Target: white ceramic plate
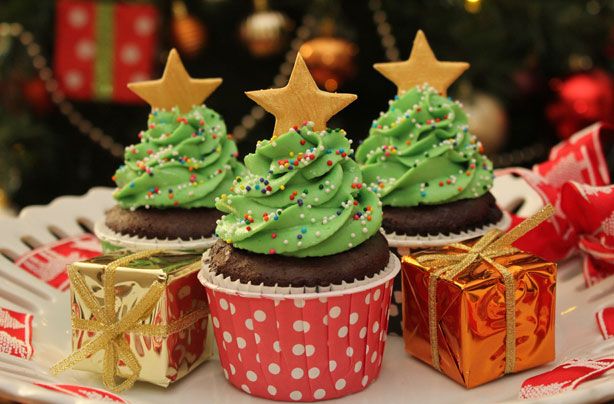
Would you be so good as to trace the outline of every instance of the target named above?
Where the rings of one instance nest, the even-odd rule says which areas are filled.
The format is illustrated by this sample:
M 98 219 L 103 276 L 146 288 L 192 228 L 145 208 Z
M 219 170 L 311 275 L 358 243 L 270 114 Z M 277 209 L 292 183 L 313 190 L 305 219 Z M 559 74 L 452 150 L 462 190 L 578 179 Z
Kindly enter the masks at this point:
M 33 313 L 33 344 L 35 352 L 30 360 L 19 359 L 6 355 L 0 355 L 0 397 L 16 397 L 24 399 L 58 403 L 72 403 L 86 400 L 37 387 L 33 382 L 62 383 L 103 388 L 98 375 L 71 370 L 58 377 L 49 376 L 48 370 L 50 366 L 70 352 L 70 330 L 68 293 L 52 288 L 18 267 L 8 257 L 15 257 L 30 251 L 30 247 L 53 242 L 59 237 L 78 235 L 91 227 L 113 203 L 110 189 L 95 188 L 83 197 L 61 197 L 49 205 L 24 209 L 18 218 L 0 218 L 0 266 L 0 306 L 16 311 Z M 595 313 L 601 307 L 614 305 L 614 276 L 589 289 L 585 288 L 578 259 L 560 264 L 557 292 L 557 359 L 553 364 L 506 377 L 469 391 L 403 352 L 403 339 L 390 335 L 379 380 L 362 393 L 337 400 L 340 403 L 404 402 L 431 403 L 478 403 L 511 402 L 517 400 L 521 384 L 527 378 L 547 370 L 572 358 L 598 356 L 614 352 L 614 339 L 604 342 L 596 326 Z M 205 363 L 189 376 L 167 389 L 139 383 L 131 390 L 120 395 L 132 403 L 172 402 L 177 403 L 208 402 L 222 403 L 267 402 L 252 397 L 230 386 L 225 380 L 217 358 Z M 539 402 L 580 403 L 614 398 L 614 375 L 609 375 L 587 383 L 577 390 L 551 397 Z M 502 205 L 517 204 L 529 194 L 512 178 L 498 178 L 495 194 Z M 524 213 L 529 214 L 540 206 L 534 199 L 525 202 Z

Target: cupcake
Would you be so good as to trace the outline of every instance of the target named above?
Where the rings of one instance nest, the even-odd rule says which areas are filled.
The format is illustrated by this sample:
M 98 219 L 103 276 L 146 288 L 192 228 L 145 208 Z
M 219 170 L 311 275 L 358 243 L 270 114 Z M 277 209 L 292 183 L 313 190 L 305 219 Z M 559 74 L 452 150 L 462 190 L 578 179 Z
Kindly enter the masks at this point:
M 370 189 L 377 193 L 383 203 L 383 219 L 382 226 L 393 252 L 399 256 L 407 255 L 410 248 L 422 248 L 447 244 L 477 237 L 494 227 L 505 229 L 509 226 L 509 217 L 499 209 L 493 196 L 489 191 L 493 183 L 493 170 L 491 161 L 484 155 L 481 143 L 468 131 L 468 120 L 461 104 L 446 96 L 447 89 L 470 65 L 462 62 L 441 62 L 436 59 L 422 31 L 418 31 L 409 59 L 402 62 L 375 64 L 377 70 L 397 85 L 398 93 L 389 103 L 389 108 L 373 121 L 369 135 L 357 149 L 356 159 L 362 167 L 363 179 Z M 402 287 L 400 276 L 394 280 L 394 297 L 390 312 L 389 331 L 394 334 L 402 335 Z
M 357 149 L 356 159 L 361 165 L 364 181 L 380 198 L 384 207 L 383 227 L 391 246 L 419 247 L 439 245 L 479 236 L 494 226 L 505 227 L 507 221 L 489 190 L 493 183 L 493 169 L 491 161 L 483 154 L 483 147 L 477 138 L 469 132 L 467 116 L 462 105 L 446 96 L 447 87 L 469 66 L 465 63 L 436 61 L 423 33 L 418 31 L 409 61 L 374 65 L 374 67 L 398 86 L 398 94 L 389 103 L 389 108 L 373 121 L 369 135 Z
M 224 374 L 234 386 L 250 394 L 275 400 L 310 401 L 335 398 L 362 390 L 378 377 L 386 336 L 387 318 L 393 279 L 400 267 L 399 259 L 390 254 L 386 240 L 379 231 L 383 212 L 376 194 L 364 186 L 359 166 L 352 158 L 351 142 L 343 130 L 326 128 L 326 120 L 357 98 L 349 94 L 331 94 L 319 90 L 310 75 L 302 58 L 298 55 L 288 84 L 285 88 L 246 93 L 253 99 L 276 116 L 275 132 L 271 139 L 259 141 L 255 152 L 244 158 L 248 173 L 236 179 L 233 193 L 221 196 L 215 206 L 226 214 L 218 221 L 216 232 L 220 239 L 203 256 L 203 267 L 200 277 L 207 290 L 215 333 Z
M 190 79 L 176 51 L 172 49 L 162 79 L 149 82 L 133 83 L 128 86 L 152 106 L 147 125 L 147 129 L 139 133 L 140 143 L 126 147 L 124 162 L 112 178 L 118 186 L 113 195 L 117 202 L 95 226 L 95 232 L 101 241 L 105 250 L 124 248 L 135 250 L 161 247 L 175 249 L 201 251 L 213 244 L 216 222 L 222 214 L 215 209 L 215 201 L 218 196 L 229 191 L 236 176 L 241 174 L 245 168 L 236 159 L 238 153 L 236 145 L 227 133 L 225 123 L 220 115 L 201 103 L 221 84 L 221 79 Z

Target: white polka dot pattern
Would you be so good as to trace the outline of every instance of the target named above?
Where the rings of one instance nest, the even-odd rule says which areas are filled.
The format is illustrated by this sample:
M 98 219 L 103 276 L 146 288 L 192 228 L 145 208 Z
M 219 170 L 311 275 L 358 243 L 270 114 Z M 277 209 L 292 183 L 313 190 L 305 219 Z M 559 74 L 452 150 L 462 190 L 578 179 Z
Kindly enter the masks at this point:
M 283 401 L 309 401 L 338 398 L 362 390 L 378 377 L 385 343 L 382 333 L 386 332 L 388 325 L 387 313 L 392 291 L 391 281 L 360 292 L 324 298 L 292 299 L 271 299 L 263 297 L 256 298 L 207 290 L 216 338 L 219 346 L 225 346 L 219 353 L 224 375 L 233 385 L 254 396 Z M 329 347 L 328 341 L 335 341 Z
M 98 18 L 95 2 L 82 2 L 65 1 L 58 2 L 57 13 L 59 20 L 58 28 L 55 34 L 57 44 L 61 44 L 54 60 L 56 67 L 54 71 L 58 78 L 59 88 L 68 99 L 90 100 L 95 99 L 119 102 L 133 102 L 141 99 L 127 88 L 127 84 L 133 81 L 149 79 L 153 72 L 157 52 L 159 12 L 157 6 L 140 2 L 136 4 L 113 4 L 112 20 L 101 39 L 94 27 Z M 99 60 L 101 51 L 105 62 L 99 66 L 94 62 Z M 102 71 L 108 74 L 98 74 Z

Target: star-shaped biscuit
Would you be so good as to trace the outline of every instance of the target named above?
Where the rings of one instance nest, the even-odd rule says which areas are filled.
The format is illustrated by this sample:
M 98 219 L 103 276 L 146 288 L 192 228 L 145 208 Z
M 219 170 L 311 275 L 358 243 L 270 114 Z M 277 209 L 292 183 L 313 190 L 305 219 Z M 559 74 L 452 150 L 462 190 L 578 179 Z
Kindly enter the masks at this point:
M 469 64 L 464 62 L 444 62 L 437 60 L 423 32 L 419 30 L 416 35 L 410 56 L 408 60 L 400 62 L 380 63 L 374 64 L 375 69 L 391 81 L 396 84 L 399 94 L 412 88 L 417 85 L 427 83 L 433 87 L 443 95 L 446 95 L 448 88 L 463 72 L 469 68 Z
M 193 106 L 202 104 L 222 82 L 222 78 L 197 79 L 191 78 L 187 72 L 176 50 L 173 48 L 169 54 L 162 78 L 157 80 L 129 83 L 128 87 L 153 108 L 159 108 L 169 110 L 177 106 L 182 113 L 189 112 Z
M 287 131 L 294 126 L 299 125 L 306 121 L 314 121 L 314 130 L 324 130 L 329 119 L 343 109 L 357 98 L 355 94 L 331 93 L 320 90 L 311 75 L 302 57 L 299 52 L 296 58 L 294 67 L 287 85 L 283 88 L 252 91 L 244 93 L 251 99 L 275 116 L 276 119 L 273 136 L 279 135 Z

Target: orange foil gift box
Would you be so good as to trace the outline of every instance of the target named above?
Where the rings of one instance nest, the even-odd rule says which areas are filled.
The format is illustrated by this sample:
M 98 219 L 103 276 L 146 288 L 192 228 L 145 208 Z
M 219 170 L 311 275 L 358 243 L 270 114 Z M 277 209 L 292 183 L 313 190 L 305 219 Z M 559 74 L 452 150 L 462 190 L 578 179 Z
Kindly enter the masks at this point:
M 552 215 L 553 208 L 549 205 L 506 234 L 494 229 L 476 241 L 420 251 L 402 258 L 403 306 L 403 335 L 407 352 L 430 365 L 466 387 L 471 388 L 498 378 L 507 373 L 514 373 L 547 363 L 555 359 L 555 307 L 556 265 L 512 247 L 514 241 Z

